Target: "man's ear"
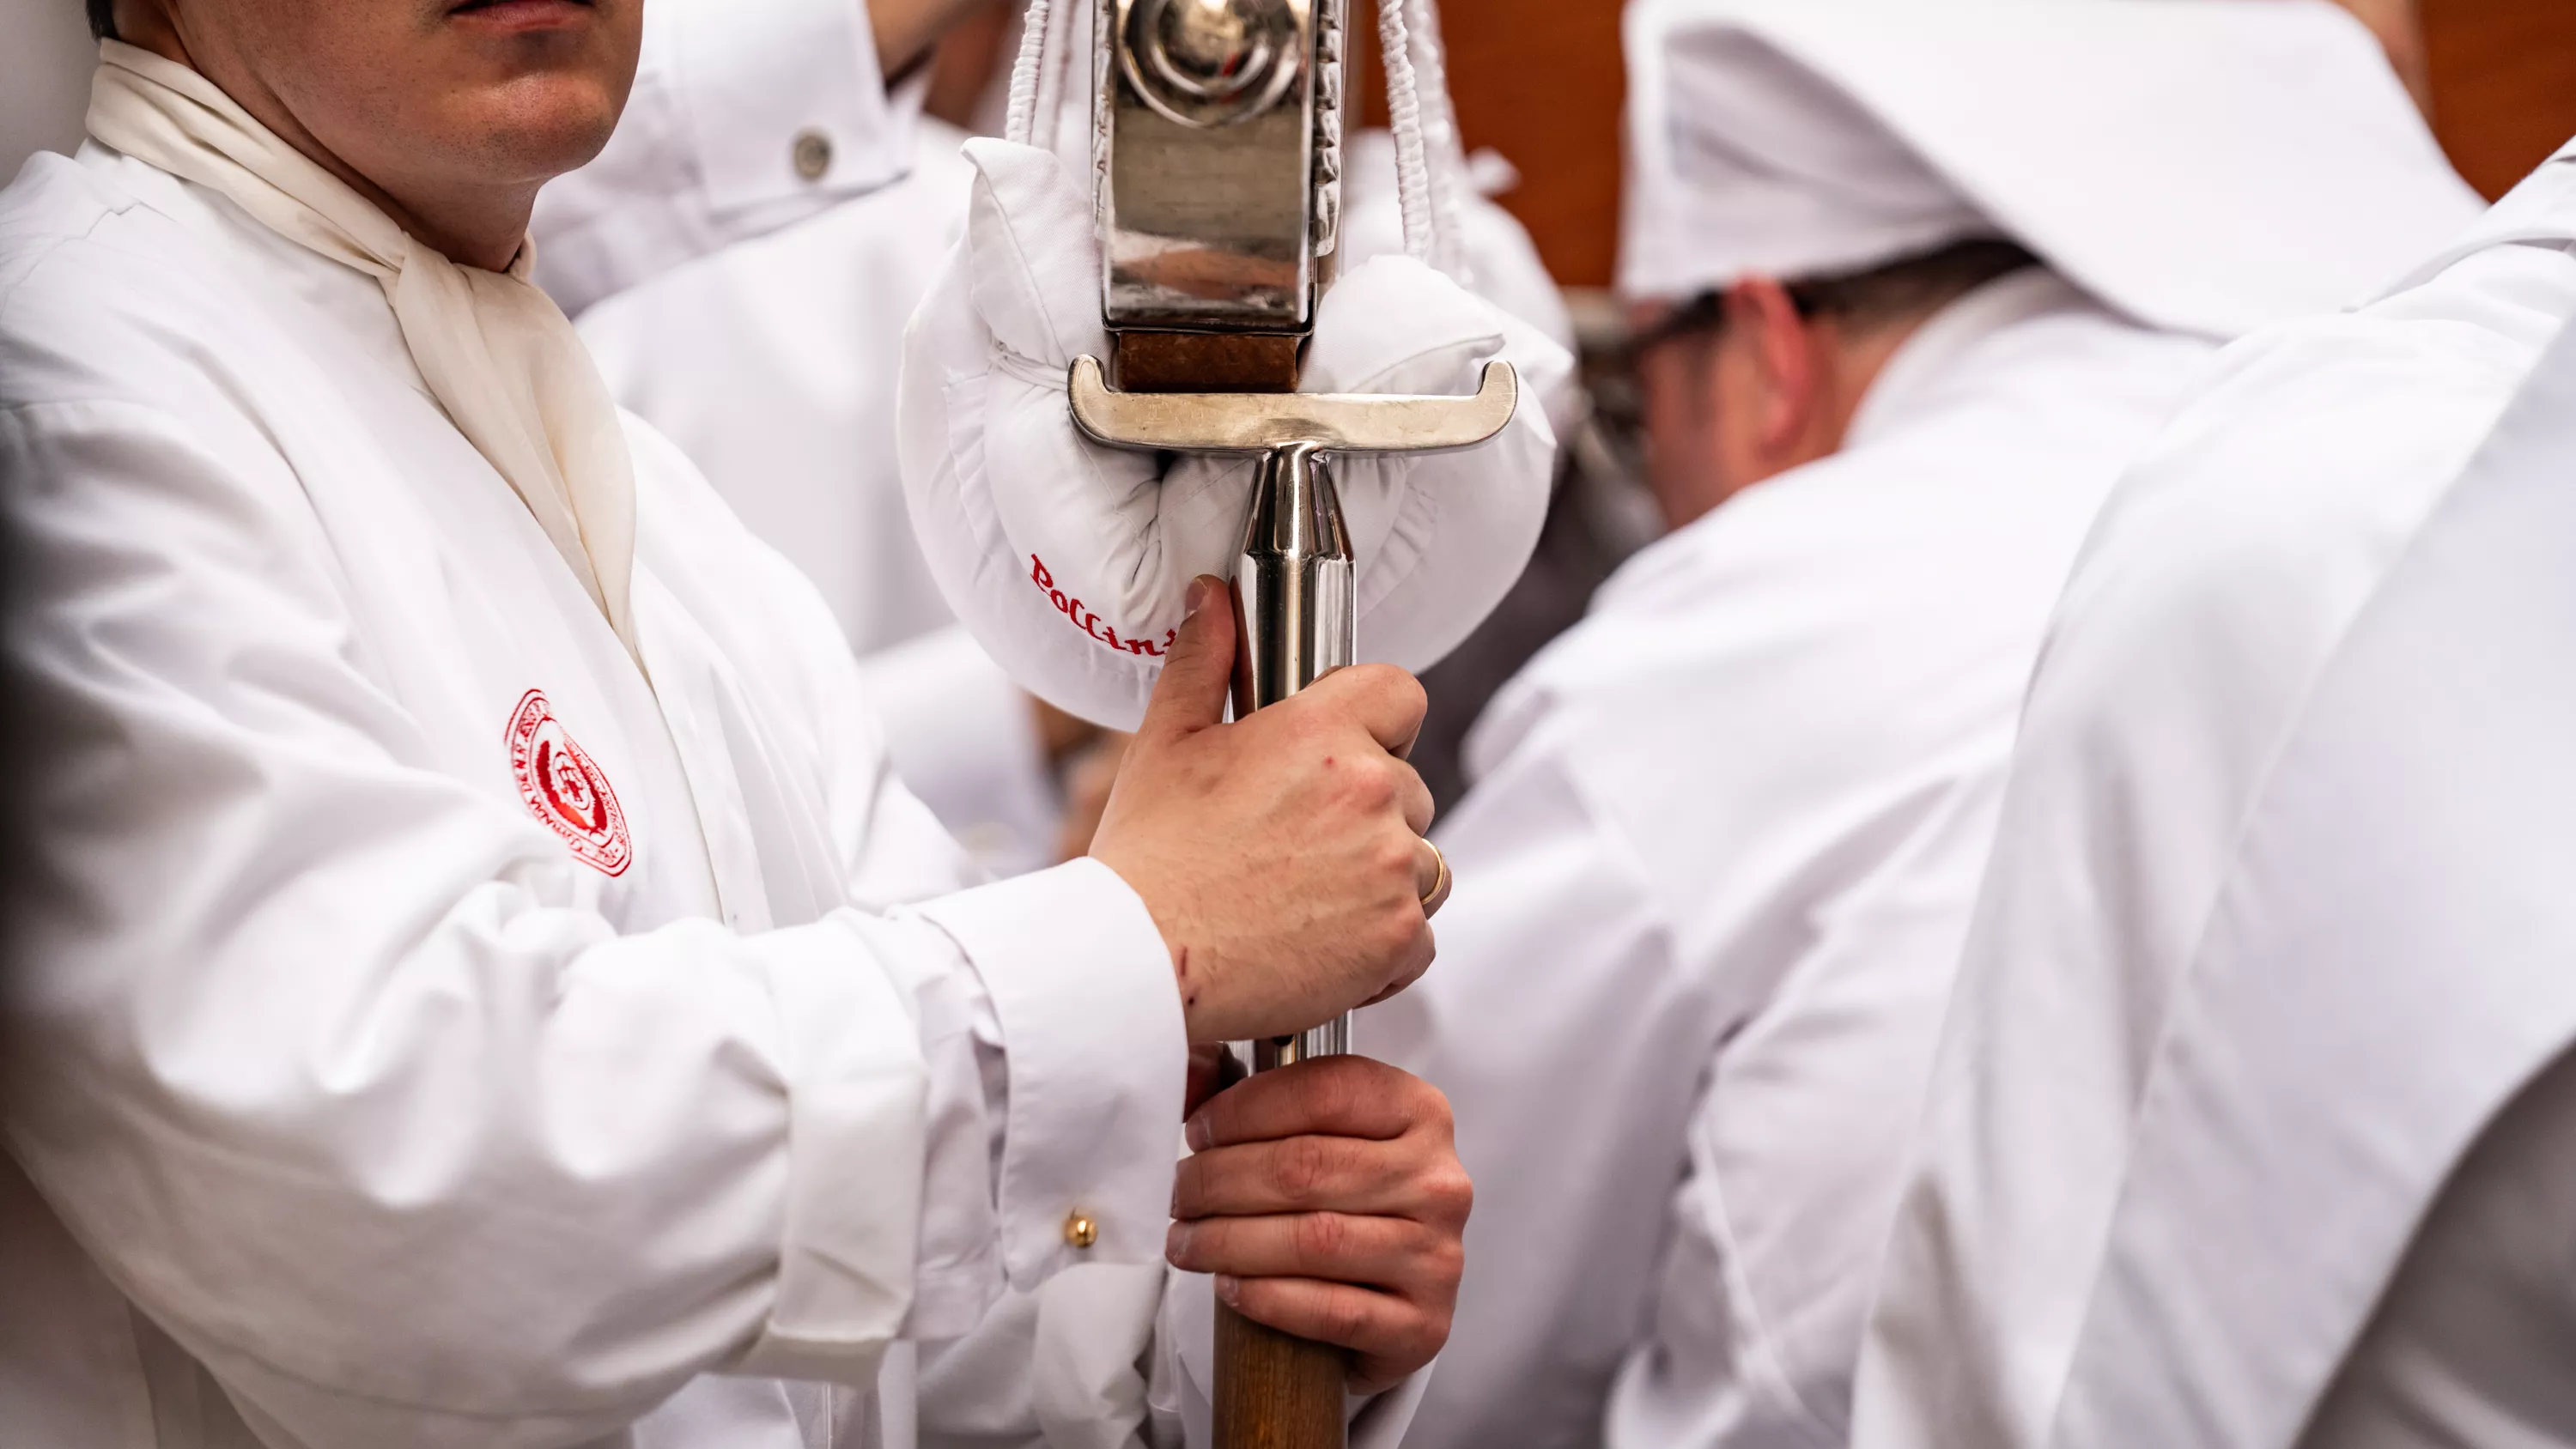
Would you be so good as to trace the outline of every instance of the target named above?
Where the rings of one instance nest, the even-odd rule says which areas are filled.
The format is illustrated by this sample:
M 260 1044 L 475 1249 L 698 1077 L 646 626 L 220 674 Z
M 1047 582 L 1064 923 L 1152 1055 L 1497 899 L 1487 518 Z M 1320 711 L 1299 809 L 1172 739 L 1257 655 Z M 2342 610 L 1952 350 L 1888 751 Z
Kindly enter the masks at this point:
M 1727 296 L 1728 330 L 1745 343 L 1761 390 L 1752 436 L 1766 463 L 1786 464 L 1807 436 L 1824 401 L 1826 368 L 1811 331 L 1784 287 L 1775 278 L 1748 275 L 1730 288 Z

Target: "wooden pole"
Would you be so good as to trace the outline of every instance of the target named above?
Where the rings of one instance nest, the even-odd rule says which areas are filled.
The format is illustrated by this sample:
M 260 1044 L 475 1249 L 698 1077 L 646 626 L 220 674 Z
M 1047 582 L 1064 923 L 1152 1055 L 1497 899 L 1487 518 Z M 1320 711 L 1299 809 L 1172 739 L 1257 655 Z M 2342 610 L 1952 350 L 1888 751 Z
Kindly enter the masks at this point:
M 1345 1351 L 1280 1332 L 1245 1317 L 1221 1303 L 1216 1308 L 1213 1426 L 1216 1449 L 1337 1449 L 1344 1444 L 1344 1388 L 1349 1365 Z

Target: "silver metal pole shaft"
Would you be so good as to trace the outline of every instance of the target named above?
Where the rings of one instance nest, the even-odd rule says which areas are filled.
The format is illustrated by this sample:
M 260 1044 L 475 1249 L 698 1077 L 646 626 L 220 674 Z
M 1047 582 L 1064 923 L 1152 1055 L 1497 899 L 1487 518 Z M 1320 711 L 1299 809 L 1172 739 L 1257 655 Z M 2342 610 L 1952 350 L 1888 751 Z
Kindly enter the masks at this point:
M 1300 442 L 1271 450 L 1261 458 L 1233 583 L 1238 643 L 1232 702 L 1238 719 L 1296 693 L 1330 670 L 1356 661 L 1355 565 L 1337 494 L 1319 448 Z M 1252 1070 L 1263 1071 L 1316 1056 L 1350 1051 L 1350 1018 L 1347 1014 L 1301 1033 L 1253 1042 Z

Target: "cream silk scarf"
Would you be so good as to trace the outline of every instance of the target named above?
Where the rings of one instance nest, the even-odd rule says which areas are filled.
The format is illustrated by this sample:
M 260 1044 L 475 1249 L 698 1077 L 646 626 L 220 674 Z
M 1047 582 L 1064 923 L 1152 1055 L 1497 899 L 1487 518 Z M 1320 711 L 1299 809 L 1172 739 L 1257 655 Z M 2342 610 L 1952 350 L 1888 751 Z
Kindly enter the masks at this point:
M 515 490 L 633 654 L 630 602 L 635 510 L 632 464 L 615 407 L 588 353 L 558 306 L 529 280 L 534 248 L 524 243 L 507 274 L 459 265 L 410 235 L 368 199 L 282 140 L 198 72 L 136 47 L 105 40 L 87 117 L 90 135 L 119 152 L 220 193 L 284 237 L 380 280 L 419 374 L 454 424 Z

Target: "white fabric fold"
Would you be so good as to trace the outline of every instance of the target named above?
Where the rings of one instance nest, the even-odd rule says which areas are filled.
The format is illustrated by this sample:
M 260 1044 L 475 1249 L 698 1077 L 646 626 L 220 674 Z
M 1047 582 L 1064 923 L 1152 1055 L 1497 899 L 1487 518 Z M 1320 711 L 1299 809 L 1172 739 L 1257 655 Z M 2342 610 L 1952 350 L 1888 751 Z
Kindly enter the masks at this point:
M 104 40 L 86 126 L 102 144 L 222 195 L 280 235 L 381 282 L 411 357 L 435 401 L 516 492 L 631 652 L 635 652 L 630 606 L 635 517 L 633 466 L 615 406 L 578 336 L 555 303 L 530 280 L 534 249 L 524 243 L 506 274 L 458 264 L 412 236 L 371 200 L 284 141 L 197 71 L 131 45 Z

